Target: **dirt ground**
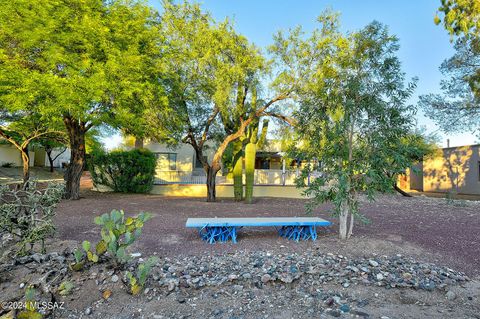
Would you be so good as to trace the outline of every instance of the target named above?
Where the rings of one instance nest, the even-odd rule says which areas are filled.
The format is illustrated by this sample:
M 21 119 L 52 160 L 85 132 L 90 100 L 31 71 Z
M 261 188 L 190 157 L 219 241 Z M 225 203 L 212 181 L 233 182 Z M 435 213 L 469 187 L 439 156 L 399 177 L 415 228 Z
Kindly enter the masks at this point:
M 134 249 L 147 255 L 157 251 L 159 256 L 171 256 L 201 254 L 212 254 L 237 251 L 266 250 L 276 252 L 300 251 L 313 246 L 328 252 L 357 256 L 374 253 L 381 255 L 394 254 L 408 254 L 423 260 L 446 265 L 475 277 L 480 275 L 480 202 L 461 202 L 454 204 L 448 204 L 445 199 L 420 197 L 408 198 L 396 195 L 382 195 L 375 202 L 361 201 L 360 210 L 370 223 L 356 222 L 353 238 L 346 242 L 337 240 L 337 222 L 331 215 L 332 209 L 330 205 L 324 205 L 316 209 L 313 215 L 333 221 L 333 226 L 319 229 L 319 238 L 314 242 L 291 242 L 279 237 L 274 228 L 244 228 L 239 233 L 239 240 L 237 244 L 227 243 L 210 245 L 200 239 L 196 230 L 184 228 L 187 217 L 305 216 L 305 199 L 260 198 L 252 205 L 221 199 L 215 203 L 208 203 L 200 198 L 168 198 L 156 195 L 146 195 L 99 193 L 84 191 L 83 198 L 77 201 L 64 201 L 60 203 L 55 223 L 58 227 L 57 238 L 61 240 L 90 240 L 95 241 L 99 239 L 99 230 L 93 223 L 94 217 L 114 209 L 123 209 L 127 215 L 135 215 L 142 211 L 149 211 L 155 216 L 144 228 L 141 240 L 136 243 Z
M 319 237 L 315 242 L 292 242 L 278 236 L 274 228 L 246 228 L 239 230 L 238 244 L 228 243 L 210 245 L 201 240 L 196 230 L 185 228 L 187 217 L 305 216 L 305 199 L 258 198 L 253 205 L 220 199 L 215 203 L 207 203 L 203 198 L 176 198 L 151 195 L 100 193 L 89 191 L 90 181 L 86 177 L 82 182 L 82 199 L 75 201 L 61 201 L 55 220 L 57 231 L 54 239 L 49 242 L 48 251 L 61 253 L 66 247 L 73 248 L 85 239 L 96 243 L 100 238 L 99 229 L 93 222 L 94 217 L 115 209 L 123 209 L 127 215 L 134 215 L 146 210 L 155 216 L 144 226 L 141 238 L 135 243 L 130 252 L 140 252 L 144 258 L 154 253 L 161 258 L 161 263 L 148 283 L 148 289 L 139 296 L 130 296 L 121 280 L 113 282 L 114 271 L 101 263 L 70 276 L 76 287 L 72 294 L 66 297 L 57 296 L 57 301 L 64 302 L 66 308 L 49 317 L 54 318 L 251 318 L 390 318 L 480 318 L 479 304 L 480 292 L 480 202 L 460 201 L 449 203 L 444 199 L 420 196 L 407 198 L 396 195 L 382 195 L 375 202 L 361 201 L 360 210 L 369 223 L 356 222 L 353 237 L 347 241 L 337 240 L 337 224 L 330 205 L 319 206 L 312 214 L 334 222 L 332 226 L 318 229 Z M 232 283 L 228 282 L 218 287 L 185 288 L 181 285 L 172 290 L 161 283 L 165 271 L 169 272 L 175 260 L 180 261 L 181 267 L 200 267 L 229 258 L 243 262 L 246 256 L 258 253 L 277 256 L 283 261 L 311 250 L 350 260 L 360 258 L 383 260 L 384 256 L 410 256 L 422 263 L 429 262 L 464 272 L 473 280 L 432 290 L 391 288 L 353 283 L 348 287 L 332 283 L 320 284 L 309 279 L 287 284 L 277 282 L 260 287 L 253 286 L 249 280 Z M 31 282 L 47 273 L 50 266 L 33 262 L 18 266 L 0 276 L 0 297 L 21 298 L 25 282 Z M 352 308 L 347 312 L 338 311 L 342 301 L 332 307 L 323 296 L 342 296 Z M 192 256 L 210 256 L 200 264 L 183 264 L 183 260 L 191 260 Z M 107 289 L 113 294 L 106 301 L 102 296 Z M 456 297 L 449 300 L 446 293 L 453 293 Z M 114 272 L 123 278 L 125 272 Z

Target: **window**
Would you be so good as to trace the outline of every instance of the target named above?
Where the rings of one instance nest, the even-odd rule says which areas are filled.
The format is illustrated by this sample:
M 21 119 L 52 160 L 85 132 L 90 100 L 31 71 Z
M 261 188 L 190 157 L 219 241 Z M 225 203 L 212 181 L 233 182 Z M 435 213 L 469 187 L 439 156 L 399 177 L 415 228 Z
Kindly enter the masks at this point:
M 175 153 L 155 153 L 157 160 L 157 168 L 162 171 L 172 170 L 173 171 L 177 170 L 177 163 L 176 165 L 177 158 L 177 154 Z
M 203 168 L 203 164 L 201 162 L 198 158 L 199 157 L 196 157 L 195 166 L 195 168 Z M 205 162 L 206 160 L 207 162 L 207 156 L 203 156 Z

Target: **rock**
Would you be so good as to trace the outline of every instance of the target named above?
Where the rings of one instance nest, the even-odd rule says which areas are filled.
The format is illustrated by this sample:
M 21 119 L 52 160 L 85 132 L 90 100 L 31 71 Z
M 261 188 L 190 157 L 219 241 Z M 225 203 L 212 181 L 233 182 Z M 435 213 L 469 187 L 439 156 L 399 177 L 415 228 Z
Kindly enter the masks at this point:
M 228 280 L 232 281 L 238 279 L 239 276 L 235 274 L 231 274 L 228 276 Z
M 90 315 L 92 313 L 92 309 L 93 308 L 89 307 L 85 309 L 84 314 L 86 315 Z
M 111 278 L 111 281 L 114 283 L 118 282 L 119 278 L 117 275 L 113 275 Z
M 265 274 L 261 277 L 261 281 L 264 283 L 266 283 L 270 281 L 271 280 L 271 276 L 269 274 Z
M 448 291 L 447 291 L 446 295 L 445 295 L 448 300 L 452 301 L 456 299 L 457 297 L 456 293 L 450 290 Z
M 167 286 L 168 291 L 173 291 L 176 287 L 176 286 L 174 281 L 170 281 L 168 284 L 168 288 Z
M 364 318 L 370 318 L 370 315 L 368 313 L 361 311 L 356 310 L 352 310 L 351 313 L 351 314 Z
M 406 272 L 402 274 L 403 279 L 407 281 L 410 281 L 412 278 L 412 274 L 408 272 Z
M 41 263 L 43 260 L 43 256 L 41 254 L 37 253 L 34 254 L 30 257 L 37 263 Z
M 378 267 L 379 265 L 380 264 L 376 261 L 371 259 L 370 258 L 369 263 L 372 267 Z
M 280 279 L 283 282 L 288 284 L 293 282 L 293 277 L 290 275 L 283 275 L 285 276 L 281 276 Z
M 377 281 L 380 281 L 384 279 L 384 276 L 380 273 L 379 272 L 376 276 Z
M 177 302 L 181 303 L 185 303 L 186 300 L 184 296 L 180 295 L 179 295 L 176 300 L 177 300 Z
M 133 258 L 137 258 L 142 256 L 142 254 L 140 253 L 132 253 L 131 256 Z
M 21 283 L 19 286 L 20 289 L 23 289 L 25 287 L 25 283 Z
M 345 288 L 348 288 L 350 285 L 350 283 L 346 282 L 345 283 L 344 282 L 342 286 Z
M 349 312 L 350 310 L 350 308 L 348 304 L 342 304 L 339 308 L 339 310 L 345 313 Z
M 341 316 L 341 312 L 338 310 L 331 310 L 326 313 L 333 317 L 339 317 Z

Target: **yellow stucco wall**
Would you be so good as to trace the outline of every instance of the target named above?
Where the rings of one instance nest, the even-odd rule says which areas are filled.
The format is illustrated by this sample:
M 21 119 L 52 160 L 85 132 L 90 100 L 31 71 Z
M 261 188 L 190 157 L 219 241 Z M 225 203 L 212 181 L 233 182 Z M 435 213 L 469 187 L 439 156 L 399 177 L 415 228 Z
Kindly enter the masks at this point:
M 478 145 L 441 149 L 437 154 L 431 158 L 425 159 L 423 163 L 423 191 L 428 192 L 446 192 L 453 191 L 462 194 L 480 194 L 480 174 L 479 170 L 480 162 L 480 158 L 479 154 L 480 148 Z
M 154 194 L 167 196 L 186 197 L 207 197 L 207 192 L 206 185 L 170 184 L 165 185 L 154 185 L 152 191 L 149 193 Z M 294 186 L 254 186 L 254 197 L 304 198 L 301 194 L 302 190 L 297 188 Z M 220 198 L 233 198 L 233 185 L 216 185 L 216 195 Z M 102 192 L 107 192 L 112 190 L 107 187 L 99 184 L 95 190 Z

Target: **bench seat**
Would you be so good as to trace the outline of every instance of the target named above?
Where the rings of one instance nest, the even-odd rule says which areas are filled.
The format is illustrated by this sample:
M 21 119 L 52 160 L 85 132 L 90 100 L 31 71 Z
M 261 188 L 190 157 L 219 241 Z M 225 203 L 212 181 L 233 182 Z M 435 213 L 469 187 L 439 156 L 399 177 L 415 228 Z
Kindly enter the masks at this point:
M 316 230 L 316 226 L 330 226 L 332 222 L 316 217 L 253 217 L 231 218 L 213 218 L 188 218 L 186 224 L 186 228 L 198 228 L 201 238 L 212 244 L 218 241 L 225 241 L 232 240 L 235 244 L 237 235 L 237 230 L 243 227 L 282 227 L 278 231 L 279 235 L 288 239 L 292 239 L 298 241 L 311 239 L 315 241 L 317 237 Z

